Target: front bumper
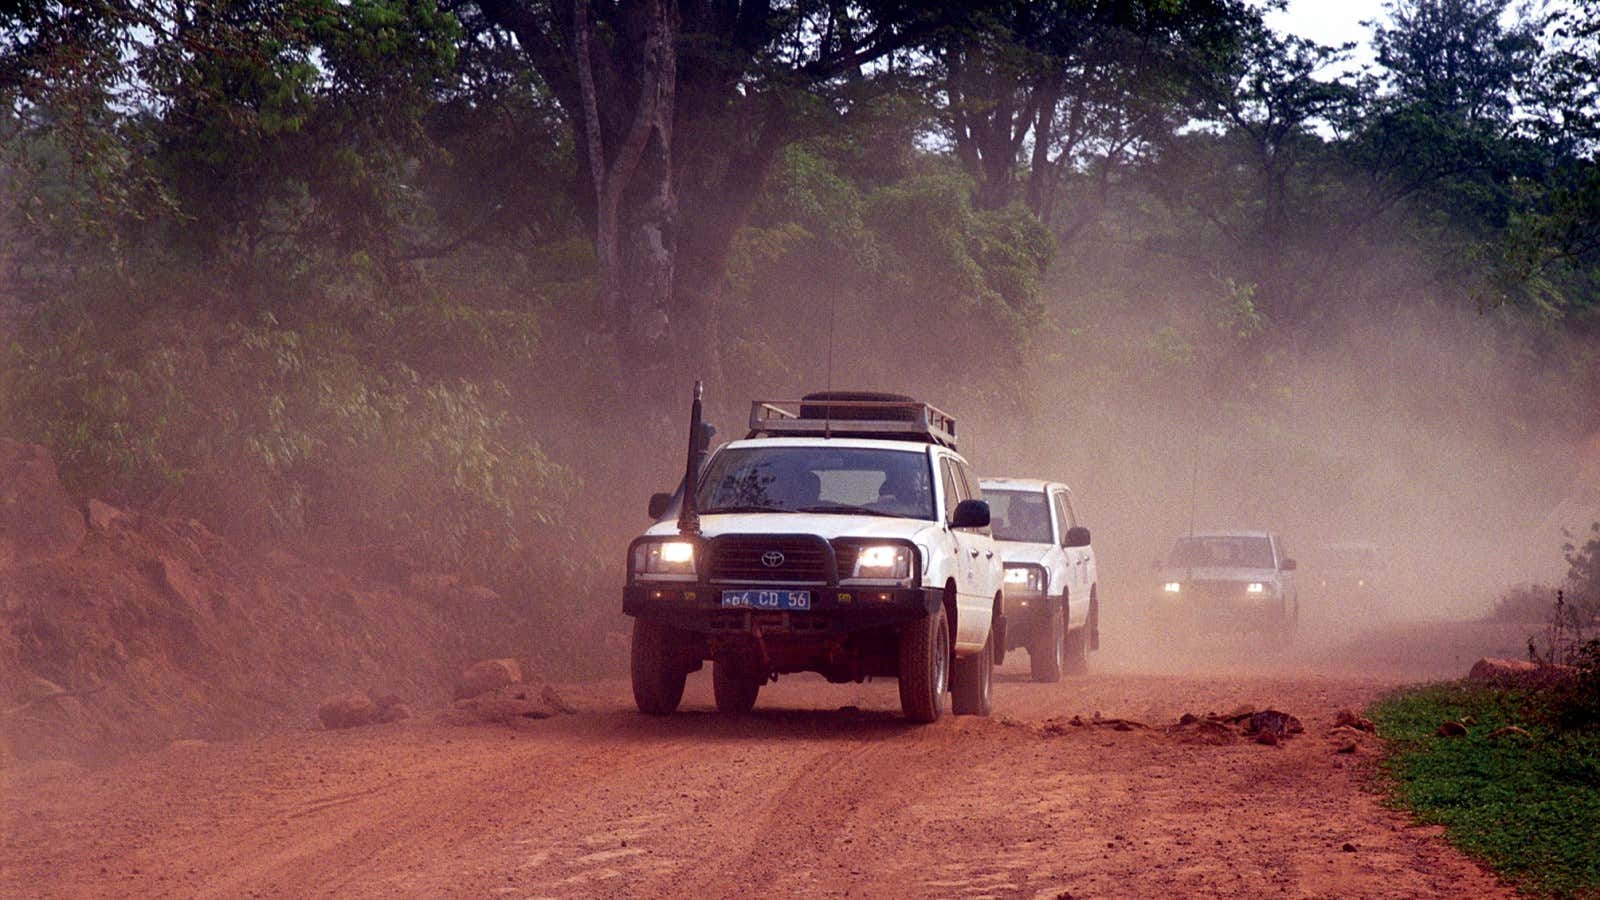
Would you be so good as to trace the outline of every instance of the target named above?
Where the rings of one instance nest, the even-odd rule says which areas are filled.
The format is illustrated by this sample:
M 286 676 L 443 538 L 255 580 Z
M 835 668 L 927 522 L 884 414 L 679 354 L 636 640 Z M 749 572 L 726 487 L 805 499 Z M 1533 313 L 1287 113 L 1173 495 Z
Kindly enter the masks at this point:
M 1154 612 L 1157 623 L 1173 630 L 1191 630 L 1204 633 L 1257 630 L 1275 628 L 1283 624 L 1288 617 L 1283 603 L 1278 597 L 1256 601 L 1238 601 L 1231 603 L 1194 603 L 1181 600 L 1158 600 Z
M 1014 593 L 1005 595 L 1004 606 L 1007 625 L 1006 636 L 1007 649 L 1026 648 L 1040 630 L 1049 627 L 1053 605 L 1061 604 L 1061 598 L 1032 593 L 1021 594 Z
M 623 613 L 689 631 L 707 634 L 747 633 L 758 630 L 765 634 L 789 634 L 799 637 L 835 638 L 858 632 L 895 626 L 920 619 L 938 610 L 944 601 L 942 588 L 829 587 L 767 583 L 637 583 L 624 587 Z M 811 609 L 803 611 L 773 611 L 721 607 L 723 590 L 805 589 L 811 593 Z

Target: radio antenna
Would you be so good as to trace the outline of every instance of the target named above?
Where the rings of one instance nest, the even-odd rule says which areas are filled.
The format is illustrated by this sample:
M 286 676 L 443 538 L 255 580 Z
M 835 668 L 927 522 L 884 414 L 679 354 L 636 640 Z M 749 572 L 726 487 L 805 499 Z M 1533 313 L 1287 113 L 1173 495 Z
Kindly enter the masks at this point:
M 678 525 L 679 534 L 686 536 L 699 536 L 701 532 L 699 515 L 696 506 L 696 491 L 698 480 L 701 445 L 705 438 L 702 427 L 703 415 L 702 397 L 703 389 L 701 381 L 696 380 L 694 388 L 689 430 L 688 450 Z
M 826 361 L 826 390 L 831 394 L 833 390 L 833 360 L 837 296 L 837 291 L 829 291 Z M 831 437 L 831 404 L 824 404 L 824 439 Z
M 1191 489 L 1189 517 L 1189 536 L 1193 538 L 1195 531 L 1196 512 L 1197 504 L 1197 491 L 1201 430 L 1199 393 L 1197 388 L 1197 395 L 1195 403 L 1191 406 L 1193 418 L 1191 461 Z

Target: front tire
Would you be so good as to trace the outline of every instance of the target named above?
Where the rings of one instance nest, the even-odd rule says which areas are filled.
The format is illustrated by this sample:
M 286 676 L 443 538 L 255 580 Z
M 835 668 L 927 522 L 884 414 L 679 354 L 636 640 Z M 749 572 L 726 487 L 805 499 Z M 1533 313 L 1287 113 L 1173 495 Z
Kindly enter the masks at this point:
M 763 681 L 737 670 L 718 660 L 713 662 L 712 680 L 715 700 L 718 711 L 725 714 L 743 715 L 753 711 Z
M 976 654 L 956 660 L 953 672 L 952 697 L 952 711 L 957 715 L 989 716 L 992 711 L 993 655 L 995 633 L 991 630 L 982 650 Z
M 1063 604 L 1052 603 L 1051 614 L 1044 627 L 1032 636 L 1028 651 L 1032 679 L 1036 682 L 1051 683 L 1060 681 L 1066 658 L 1066 624 Z
M 932 723 L 941 717 L 949 680 L 950 638 L 947 617 L 942 606 L 933 614 L 904 626 L 900 637 L 898 659 L 898 679 L 902 710 L 908 720 L 919 723 Z
M 681 701 L 685 686 L 687 673 L 682 663 L 681 638 L 676 630 L 664 624 L 643 619 L 635 619 L 632 636 L 630 667 L 633 692 L 637 708 L 647 715 L 667 715 L 675 711 Z

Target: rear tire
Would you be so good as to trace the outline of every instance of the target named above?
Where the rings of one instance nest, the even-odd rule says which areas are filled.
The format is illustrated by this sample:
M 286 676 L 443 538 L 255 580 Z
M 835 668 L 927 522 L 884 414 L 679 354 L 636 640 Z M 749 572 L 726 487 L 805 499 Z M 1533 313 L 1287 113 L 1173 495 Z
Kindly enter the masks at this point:
M 1052 602 L 1051 614 L 1045 627 L 1032 636 L 1028 651 L 1032 678 L 1035 682 L 1054 683 L 1060 680 L 1066 657 L 1065 615 L 1062 605 Z
M 942 606 L 925 618 L 906 624 L 901 631 L 898 656 L 898 679 L 902 710 L 908 720 L 919 723 L 932 723 L 942 716 L 949 678 L 950 638 L 946 614 Z
M 636 618 L 633 627 L 630 665 L 633 694 L 639 711 L 651 715 L 666 715 L 675 711 L 681 701 L 685 686 L 687 672 L 683 665 L 680 637 L 676 630 L 664 624 Z
M 992 630 L 980 653 L 956 660 L 953 670 L 952 697 L 952 710 L 955 715 L 989 716 L 992 710 L 993 658 L 994 633 Z
M 1299 611 L 1297 601 L 1292 608 L 1286 603 L 1280 617 L 1280 622 L 1277 632 L 1277 642 L 1280 647 L 1288 648 L 1294 644 L 1298 625 Z
M 1064 674 L 1071 676 L 1079 676 L 1087 674 L 1088 668 L 1087 648 L 1088 640 L 1088 628 L 1084 627 L 1067 633 L 1065 645 Z
M 1100 649 L 1099 607 L 1098 603 L 1097 586 L 1092 586 L 1090 597 L 1088 650 L 1096 651 Z
M 712 675 L 714 696 L 717 708 L 721 713 L 742 715 L 753 711 L 763 681 L 735 669 L 719 661 L 714 661 Z

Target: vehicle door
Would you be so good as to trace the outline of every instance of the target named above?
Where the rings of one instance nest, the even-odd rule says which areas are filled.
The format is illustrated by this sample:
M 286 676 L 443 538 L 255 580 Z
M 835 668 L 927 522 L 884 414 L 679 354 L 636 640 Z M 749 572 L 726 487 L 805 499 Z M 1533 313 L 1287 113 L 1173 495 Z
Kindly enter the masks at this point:
M 980 553 L 977 558 L 977 575 L 981 584 L 975 585 L 977 597 L 988 598 L 992 606 L 993 595 L 1002 592 L 1004 580 L 1003 559 L 990 525 L 979 529 L 974 529 L 971 539 Z M 979 501 L 984 499 L 979 478 L 963 460 L 956 460 L 957 470 L 964 480 L 968 496 Z
M 945 499 L 944 522 L 956 577 L 957 599 L 957 618 L 954 641 L 963 652 L 980 648 L 987 635 L 988 615 L 992 600 L 980 599 L 985 580 L 982 574 L 986 567 L 979 564 L 985 548 L 977 529 L 956 529 L 950 525 L 956 507 L 962 500 L 971 499 L 966 482 L 953 456 L 940 454 L 939 461 L 942 490 Z
M 1050 549 L 1042 560 L 1048 574 L 1048 594 L 1056 597 L 1071 592 L 1074 572 L 1064 547 L 1067 525 L 1062 507 L 1058 499 L 1058 490 L 1047 487 L 1045 493 L 1046 505 L 1051 524 Z
M 1091 582 L 1092 551 L 1088 547 L 1064 548 L 1068 573 L 1068 587 L 1070 592 L 1068 608 L 1068 623 L 1074 627 L 1086 624 L 1088 616 Z M 1071 504 L 1069 491 L 1064 488 L 1055 492 L 1053 505 L 1062 524 L 1058 543 L 1065 544 L 1067 530 L 1078 525 L 1074 509 Z
M 1273 545 L 1276 576 L 1282 596 L 1288 605 L 1292 607 L 1297 603 L 1297 599 L 1294 572 L 1287 567 L 1290 559 L 1286 546 L 1280 536 L 1273 535 L 1271 539 Z

